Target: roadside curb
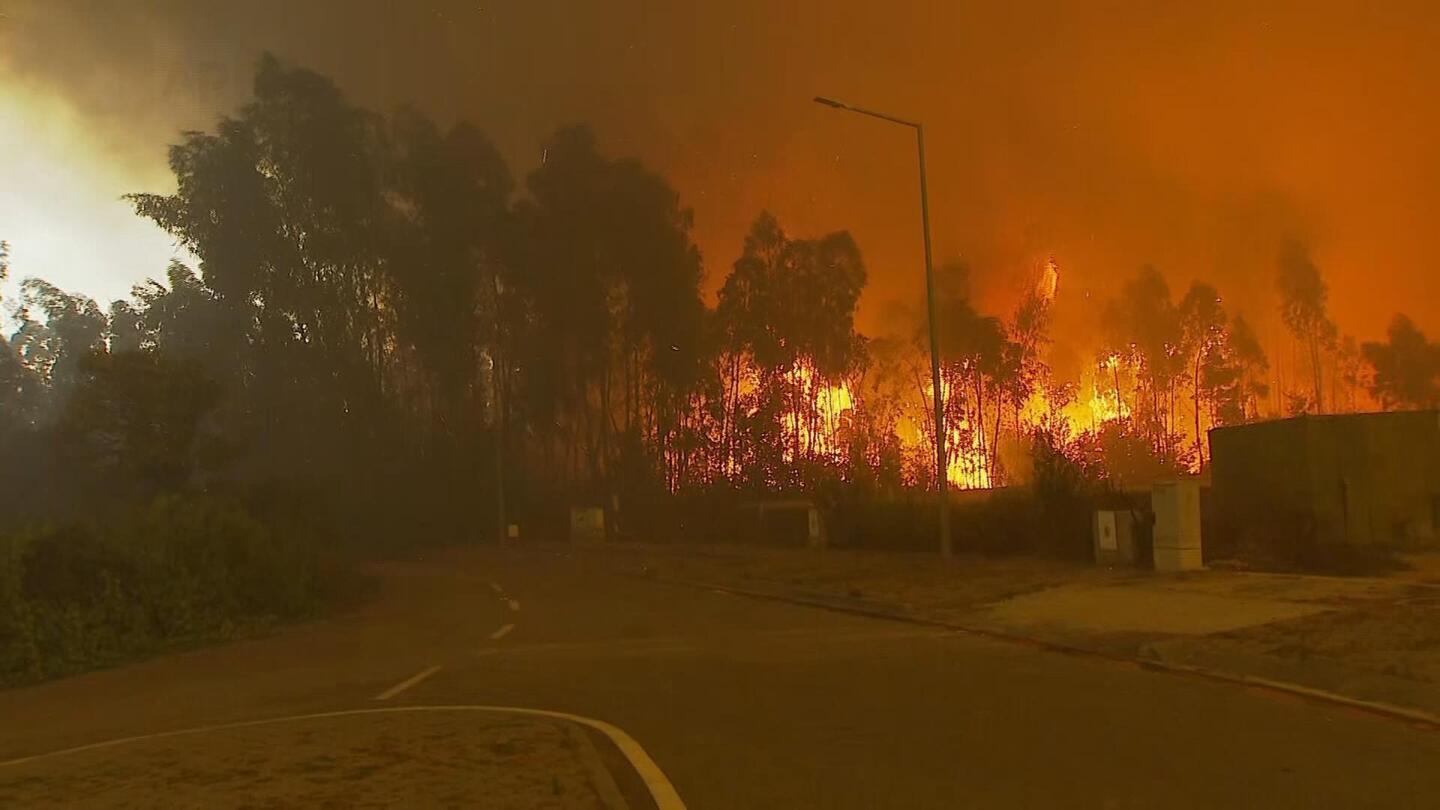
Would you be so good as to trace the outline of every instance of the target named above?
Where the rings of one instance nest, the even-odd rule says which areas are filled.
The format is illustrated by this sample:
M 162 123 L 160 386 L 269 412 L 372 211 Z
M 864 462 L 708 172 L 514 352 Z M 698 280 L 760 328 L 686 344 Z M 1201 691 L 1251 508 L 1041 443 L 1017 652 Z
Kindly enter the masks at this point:
M 617 782 L 614 774 L 606 763 L 593 741 L 582 726 L 571 724 L 567 730 L 590 777 L 592 785 L 606 810 L 632 810 Z
M 1294 683 L 1197 666 L 1141 658 L 988 628 L 962 624 L 910 614 L 832 600 L 697 581 L 649 575 L 621 574 L 665 585 L 714 591 L 755 599 L 785 603 L 876 619 L 949 630 L 992 640 L 1071 656 L 1098 659 L 1152 671 L 1263 690 L 1302 699 L 1309 702 L 1354 710 L 1389 720 L 1402 722 L 1431 732 L 1440 731 L 1440 715 L 1377 701 L 1369 701 Z

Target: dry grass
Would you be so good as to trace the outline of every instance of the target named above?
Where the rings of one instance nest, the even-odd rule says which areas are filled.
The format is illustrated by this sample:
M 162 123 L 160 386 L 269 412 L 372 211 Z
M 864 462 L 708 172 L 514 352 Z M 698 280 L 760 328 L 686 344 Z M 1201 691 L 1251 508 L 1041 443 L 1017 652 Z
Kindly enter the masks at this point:
M 782 588 L 810 596 L 864 600 L 938 616 L 962 613 L 1007 598 L 1070 583 L 1120 581 L 1140 576 L 1140 572 L 1111 570 L 1067 562 L 1027 557 L 992 557 L 968 554 L 944 558 L 934 554 L 843 550 L 769 549 L 728 546 L 663 547 L 630 546 L 617 562 L 630 570 L 642 569 L 658 576 L 739 587 Z
M 589 810 L 603 808 L 567 727 L 554 721 L 463 713 L 428 712 L 359 715 L 229 729 L 143 741 L 0 769 L 0 807 L 266 807 L 270 808 L 463 806 L 521 810 Z
M 1228 638 L 1257 648 L 1265 654 L 1300 662 L 1317 658 L 1393 676 L 1440 684 L 1440 595 L 1422 595 L 1407 599 L 1379 600 L 1349 605 L 1343 609 L 1265 625 L 1229 634 Z
M 1377 579 L 1316 577 L 1218 571 L 1162 576 L 1136 570 L 1110 569 L 1038 558 L 959 555 L 945 560 L 935 554 L 713 546 L 633 546 L 599 549 L 594 553 L 629 571 L 641 570 L 659 576 L 711 584 L 783 591 L 804 596 L 863 601 L 932 618 L 971 624 L 986 623 L 993 612 L 984 610 L 1016 597 L 1065 586 L 1112 585 L 1154 593 L 1157 610 L 1167 603 L 1164 593 L 1176 593 L 1175 605 L 1187 604 L 1184 595 L 1197 594 L 1215 598 L 1325 607 L 1324 612 L 1220 633 L 1214 641 L 1295 662 L 1321 658 L 1349 667 L 1427 682 L 1440 682 L 1440 590 L 1413 575 Z M 1064 642 L 1086 644 L 1084 605 L 1075 608 Z M 1092 642 L 1107 649 L 1115 640 L 1097 614 Z

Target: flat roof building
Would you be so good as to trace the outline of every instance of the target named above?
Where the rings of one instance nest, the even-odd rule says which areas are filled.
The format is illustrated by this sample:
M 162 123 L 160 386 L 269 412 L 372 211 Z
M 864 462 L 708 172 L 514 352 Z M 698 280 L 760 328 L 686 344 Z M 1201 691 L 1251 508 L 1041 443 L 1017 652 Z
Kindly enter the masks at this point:
M 1322 542 L 1378 545 L 1400 548 L 1436 547 L 1440 507 L 1440 411 L 1418 411 L 1306 416 L 1219 428 L 1209 431 L 1214 514 L 1226 525 L 1238 526 L 1274 515 L 1302 516 L 1312 521 L 1316 539 Z

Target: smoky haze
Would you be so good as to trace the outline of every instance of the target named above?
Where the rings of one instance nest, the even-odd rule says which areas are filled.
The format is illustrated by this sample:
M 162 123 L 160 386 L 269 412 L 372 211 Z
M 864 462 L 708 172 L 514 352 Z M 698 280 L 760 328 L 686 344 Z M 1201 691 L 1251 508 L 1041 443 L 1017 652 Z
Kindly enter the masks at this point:
M 637 156 L 666 175 L 693 209 L 710 292 L 722 282 L 755 215 L 767 208 L 798 235 L 850 228 L 865 255 L 870 277 L 857 324 L 871 335 L 895 330 L 922 287 L 915 151 L 908 131 L 810 104 L 821 93 L 926 122 L 937 260 L 961 258 L 971 266 L 982 308 L 1007 310 L 1039 264 L 1052 255 L 1061 267 L 1056 336 L 1079 347 L 1096 328 L 1102 301 L 1145 262 L 1160 268 L 1178 295 L 1194 277 L 1214 282 L 1231 307 L 1265 323 L 1273 309 L 1275 255 L 1286 237 L 1306 241 L 1331 285 L 1332 310 L 1342 330 L 1369 338 L 1399 309 L 1433 330 L 1440 322 L 1440 297 L 1433 295 L 1428 236 L 1440 206 L 1440 112 L 1433 102 L 1440 14 L 1431 3 L 1101 3 L 773 2 L 378 2 L 161 2 L 144 4 L 45 1 L 5 4 L 2 75 L 66 97 L 93 131 L 93 148 L 102 159 L 165 183 L 164 148 L 184 128 L 204 128 L 247 98 L 255 59 L 265 50 L 333 77 L 356 101 L 385 111 L 409 102 L 442 120 L 466 117 L 492 136 L 520 174 L 537 164 L 540 139 L 562 123 L 588 121 L 609 153 Z M 135 281 L 164 268 L 124 265 L 103 270 Z

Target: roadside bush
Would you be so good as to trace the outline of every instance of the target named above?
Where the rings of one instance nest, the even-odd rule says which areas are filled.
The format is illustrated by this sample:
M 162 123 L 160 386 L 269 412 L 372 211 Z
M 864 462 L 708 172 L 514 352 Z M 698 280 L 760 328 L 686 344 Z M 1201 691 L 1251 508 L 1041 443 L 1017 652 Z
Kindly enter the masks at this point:
M 1092 435 L 1085 446 L 1071 442 L 1058 430 L 1036 432 L 1029 458 L 1034 466 L 1029 485 L 983 491 L 951 492 L 950 516 L 953 546 L 958 551 L 993 555 L 1034 554 L 1073 560 L 1092 559 L 1092 517 L 1096 508 L 1134 508 L 1134 504 L 1106 483 Z M 617 537 L 647 541 L 736 542 L 778 545 L 801 545 L 807 533 L 802 510 L 772 512 L 761 525 L 750 506 L 755 500 L 773 503 L 788 497 L 778 491 L 755 497 L 721 485 L 674 493 L 659 487 L 625 497 Z M 812 502 L 822 510 L 832 547 L 893 551 L 935 551 L 937 546 L 938 512 L 935 493 L 879 486 L 867 481 L 847 481 L 822 469 L 811 470 L 812 488 L 791 493 L 789 499 Z
M 1038 501 L 1033 493 L 1023 488 L 1009 488 L 995 491 L 981 502 L 951 506 L 952 532 L 957 549 L 992 555 L 1035 553 L 1043 545 L 1040 533 L 1042 529 Z
M 1036 550 L 1054 556 L 1077 560 L 1093 559 L 1091 520 L 1094 509 L 1113 494 L 1107 489 L 1100 467 L 1089 453 L 1068 445 L 1062 433 L 1057 429 L 1035 431 L 1032 441 L 1034 472 L 1032 489 L 1034 494 L 1037 524 L 1035 528 Z
M 994 555 L 1041 553 L 1054 556 L 1076 556 L 1074 538 L 1078 530 L 1086 552 L 1089 547 L 1089 500 L 1081 500 L 1066 523 L 1052 520 L 1040 498 L 1029 488 L 1014 487 L 981 492 L 969 492 L 953 494 L 950 512 L 952 541 L 955 551 Z M 936 551 L 939 513 L 934 494 L 893 499 L 868 499 L 844 504 L 832 525 L 832 542 L 837 546 L 889 551 Z M 1052 540 L 1057 536 L 1071 540 L 1070 545 Z M 1065 533 L 1057 535 L 1053 527 L 1059 525 Z
M 23 585 L 23 573 L 22 558 L 26 545 L 24 536 L 13 534 L 0 534 L 0 683 L 9 680 L 13 673 L 25 672 L 39 656 L 35 638 L 34 617 L 30 601 L 22 597 Z
M 880 498 L 858 497 L 840 500 L 830 518 L 830 540 L 835 546 L 890 551 L 932 551 L 936 548 L 937 516 L 937 503 L 934 496 L 908 495 L 897 498 Z
M 237 503 L 225 500 L 165 496 L 134 513 L 120 525 L 111 543 L 137 554 L 142 603 L 150 605 L 157 630 L 167 638 L 230 632 L 237 623 L 262 624 L 306 613 L 312 606 L 314 586 L 313 555 L 301 549 L 298 538 L 281 527 L 263 524 Z
M 17 682 L 79 671 L 175 644 L 236 635 L 310 613 L 318 604 L 317 558 L 308 536 L 283 525 L 261 523 L 237 501 L 213 497 L 166 495 L 109 521 L 91 521 L 31 529 L 0 536 L 0 682 Z
M 614 539 L 647 542 L 727 543 L 736 541 L 745 530 L 741 515 L 742 496 L 728 488 L 717 486 L 700 489 L 687 489 L 674 493 L 653 489 L 634 489 L 622 496 L 620 515 L 607 514 L 607 520 L 614 521 L 610 527 Z

